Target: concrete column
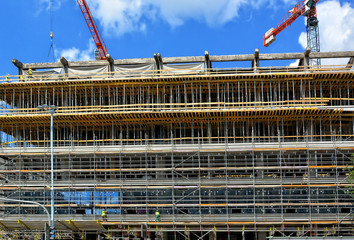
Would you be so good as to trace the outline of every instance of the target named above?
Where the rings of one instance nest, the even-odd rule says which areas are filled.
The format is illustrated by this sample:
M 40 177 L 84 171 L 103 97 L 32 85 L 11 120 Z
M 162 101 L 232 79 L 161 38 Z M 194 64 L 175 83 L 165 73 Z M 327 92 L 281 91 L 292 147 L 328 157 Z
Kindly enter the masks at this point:
M 216 240 L 216 236 L 215 232 L 212 231 L 208 233 L 210 234 L 207 236 L 209 236 L 209 240 Z
M 60 163 L 62 168 L 65 169 L 69 169 L 70 167 L 69 163 L 69 159 L 67 158 L 63 158 L 65 159 L 62 159 Z M 69 175 L 69 173 L 68 172 L 64 172 L 61 175 L 63 180 L 64 179 L 68 179 Z
M 157 157 L 157 168 L 164 168 L 166 166 L 166 162 L 164 157 Z M 156 174 L 156 179 L 163 179 L 165 177 L 165 173 L 161 171 L 157 171 Z
M 264 158 L 263 153 L 259 153 L 261 154 L 259 156 L 255 156 L 255 166 L 260 167 L 264 167 Z M 257 178 L 259 178 L 263 179 L 264 177 L 264 169 L 258 169 L 257 171 L 256 169 Z
M 114 169 L 115 167 L 115 158 L 111 158 L 110 164 L 111 162 L 111 168 Z M 115 179 L 116 178 L 116 174 L 111 173 L 110 175 L 110 179 Z
M 164 240 L 168 240 L 168 233 L 166 232 L 162 232 L 161 235 L 161 239 Z
M 207 131 L 207 135 L 209 144 L 213 143 L 212 142 L 211 138 L 212 136 L 212 128 L 210 123 L 208 121 Z
M 267 240 L 267 233 L 265 232 L 258 232 L 257 235 L 257 240 Z

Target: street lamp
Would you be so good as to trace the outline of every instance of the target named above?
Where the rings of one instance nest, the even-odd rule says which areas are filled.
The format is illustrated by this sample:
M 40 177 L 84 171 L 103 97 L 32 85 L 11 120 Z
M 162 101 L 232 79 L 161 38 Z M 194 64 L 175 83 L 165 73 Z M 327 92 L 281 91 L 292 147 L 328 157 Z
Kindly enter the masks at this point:
M 37 107 L 37 108 L 41 110 L 48 111 L 51 115 L 50 135 L 51 156 L 51 229 L 52 231 L 51 236 L 52 234 L 51 239 L 54 239 L 54 232 L 53 232 L 55 228 L 54 221 L 54 166 L 53 147 L 53 116 L 57 108 L 55 105 L 49 105 L 45 104 Z

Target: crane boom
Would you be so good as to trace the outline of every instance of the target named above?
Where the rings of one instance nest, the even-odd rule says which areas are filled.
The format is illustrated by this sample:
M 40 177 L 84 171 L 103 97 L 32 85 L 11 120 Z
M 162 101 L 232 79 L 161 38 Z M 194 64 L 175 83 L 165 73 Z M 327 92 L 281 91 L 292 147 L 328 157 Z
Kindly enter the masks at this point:
M 276 40 L 276 36 L 282 31 L 289 26 L 300 16 L 307 16 L 307 46 L 310 47 L 312 52 L 319 52 L 320 50 L 319 36 L 317 15 L 316 10 L 316 5 L 319 0 L 302 0 L 299 4 L 295 5 L 293 9 L 291 9 L 279 23 L 276 27 L 271 29 L 267 31 L 263 37 L 263 45 L 267 47 Z M 320 65 L 320 59 L 312 59 L 310 65 Z
M 87 4 L 86 0 L 77 0 L 77 2 L 81 10 L 89 29 L 99 52 L 100 58 L 102 60 L 106 60 L 108 52 L 107 53 L 107 48 L 101 36 L 93 17 Z

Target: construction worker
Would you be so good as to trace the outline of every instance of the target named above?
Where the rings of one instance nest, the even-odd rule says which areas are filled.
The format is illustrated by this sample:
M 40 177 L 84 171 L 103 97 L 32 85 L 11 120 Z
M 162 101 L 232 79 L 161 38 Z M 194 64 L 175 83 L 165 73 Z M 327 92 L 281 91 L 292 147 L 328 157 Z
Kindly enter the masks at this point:
M 105 210 L 103 210 L 101 214 L 102 220 L 103 221 L 105 222 L 107 220 L 107 216 Z
M 155 222 L 160 222 L 160 214 L 158 210 L 158 208 L 155 213 Z
M 10 79 L 10 75 L 9 73 L 6 77 L 6 78 L 7 83 Z
M 25 81 L 25 79 L 23 75 L 20 75 L 20 81 L 23 81 L 21 82 Z
M 32 78 L 33 72 L 31 68 L 28 69 L 28 74 L 29 78 Z

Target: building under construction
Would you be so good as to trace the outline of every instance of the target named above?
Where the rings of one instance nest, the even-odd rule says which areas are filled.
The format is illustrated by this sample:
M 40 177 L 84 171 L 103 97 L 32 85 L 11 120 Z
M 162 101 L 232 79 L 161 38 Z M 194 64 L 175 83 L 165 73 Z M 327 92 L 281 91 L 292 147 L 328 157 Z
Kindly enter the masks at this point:
M 218 56 L 209 55 L 190 57 L 163 57 L 156 53 L 153 58 L 117 60 L 108 57 L 106 61 L 68 62 L 63 56 L 58 63 L 36 63 L 26 64 L 13 60 L 19 71 L 19 76 L 2 77 L 0 81 L 0 129 L 1 135 L 0 158 L 0 229 L 1 239 L 42 239 L 48 222 L 46 212 L 37 205 L 20 201 L 36 202 L 50 208 L 51 155 L 50 140 L 51 114 L 37 108 L 44 104 L 57 106 L 53 119 L 55 214 L 56 238 L 61 239 L 248 239 L 263 240 L 267 238 L 292 237 L 300 239 L 326 236 L 332 239 L 349 239 L 353 234 L 353 198 L 347 178 L 354 152 L 354 73 L 353 68 L 354 52 L 337 52 L 262 54 L 256 49 L 254 54 Z M 308 66 L 310 59 L 345 58 L 350 61 L 345 66 Z M 298 66 L 278 67 L 289 63 L 283 60 L 297 60 Z M 247 62 L 250 67 L 240 69 L 239 62 Z M 107 212 L 107 220 L 100 217 L 103 210 Z M 160 211 L 160 218 L 157 222 L 154 213 Z M 222 63 L 227 62 L 227 68 L 218 68 Z

